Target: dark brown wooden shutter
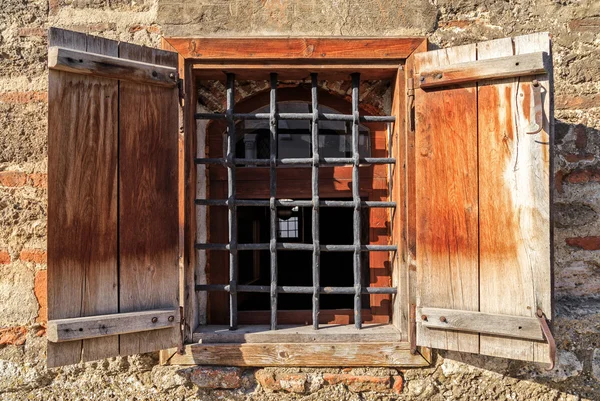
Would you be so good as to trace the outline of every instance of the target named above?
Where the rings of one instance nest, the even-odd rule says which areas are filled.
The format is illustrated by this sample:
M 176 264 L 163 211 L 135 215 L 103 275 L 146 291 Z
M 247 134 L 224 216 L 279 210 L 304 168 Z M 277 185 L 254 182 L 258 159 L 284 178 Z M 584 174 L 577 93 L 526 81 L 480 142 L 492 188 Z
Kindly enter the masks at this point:
M 49 35 L 48 216 L 48 366 L 52 367 L 108 357 L 153 351 L 176 346 L 180 341 L 178 245 L 178 121 L 177 54 L 58 29 L 50 29 Z
M 552 316 L 551 215 L 551 147 L 553 135 L 552 94 L 552 71 L 549 34 L 545 33 L 503 39 L 415 54 L 416 175 L 417 295 L 417 345 L 548 363 L 552 339 L 543 334 L 538 310 L 550 320 Z

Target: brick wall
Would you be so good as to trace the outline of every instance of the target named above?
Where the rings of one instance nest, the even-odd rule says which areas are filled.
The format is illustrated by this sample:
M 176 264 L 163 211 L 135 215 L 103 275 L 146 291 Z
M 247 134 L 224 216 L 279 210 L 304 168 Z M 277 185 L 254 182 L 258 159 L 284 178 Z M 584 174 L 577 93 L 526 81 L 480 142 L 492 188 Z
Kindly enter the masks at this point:
M 96 394 L 98 398 L 143 399 L 327 399 L 506 399 L 533 400 L 600 399 L 600 170 L 600 13 L 600 4 L 594 0 L 514 0 L 510 2 L 455 0 L 344 0 L 328 2 L 313 0 L 47 0 L 3 0 L 0 12 L 0 306 L 0 399 L 81 399 Z M 559 351 L 558 366 L 551 373 L 531 364 L 452 353 L 440 353 L 428 369 L 255 369 L 158 366 L 155 354 L 118 358 L 54 370 L 45 369 L 44 324 L 46 320 L 45 263 L 47 145 L 46 140 L 47 97 L 46 30 L 51 25 L 151 46 L 159 46 L 161 36 L 243 35 L 428 35 L 434 46 L 448 46 L 538 31 L 550 31 L 554 41 L 556 119 L 555 272 L 556 304 L 555 334 Z

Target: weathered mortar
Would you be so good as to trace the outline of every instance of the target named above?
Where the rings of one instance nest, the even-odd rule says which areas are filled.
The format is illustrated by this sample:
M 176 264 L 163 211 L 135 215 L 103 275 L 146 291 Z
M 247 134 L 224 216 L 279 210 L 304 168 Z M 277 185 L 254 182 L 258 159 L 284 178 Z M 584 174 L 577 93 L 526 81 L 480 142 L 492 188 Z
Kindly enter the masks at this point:
M 326 2 L 311 0 L 194 1 L 190 0 L 3 0 L 0 17 L 0 305 L 0 399 L 79 399 L 83 398 L 156 399 L 301 399 L 475 399 L 562 400 L 583 398 L 600 399 L 600 163 L 600 26 L 600 3 L 593 0 L 514 0 L 510 2 L 465 0 L 455 1 L 345 0 Z M 43 287 L 46 211 L 46 139 L 47 81 L 45 29 L 49 26 L 57 26 L 158 47 L 162 36 L 352 35 L 357 36 L 399 35 L 428 35 L 433 46 L 442 47 L 538 31 L 550 30 L 554 40 L 556 118 L 555 167 L 557 172 L 555 198 L 556 316 L 554 324 L 559 353 L 558 367 L 550 373 L 530 364 L 443 352 L 431 368 L 396 371 L 384 369 L 266 369 L 255 377 L 254 370 L 200 370 L 158 366 L 154 355 L 112 359 L 54 370 L 44 369 L 45 339 L 37 302 L 44 306 Z M 403 392 L 398 396 L 391 388 L 397 375 L 405 380 Z

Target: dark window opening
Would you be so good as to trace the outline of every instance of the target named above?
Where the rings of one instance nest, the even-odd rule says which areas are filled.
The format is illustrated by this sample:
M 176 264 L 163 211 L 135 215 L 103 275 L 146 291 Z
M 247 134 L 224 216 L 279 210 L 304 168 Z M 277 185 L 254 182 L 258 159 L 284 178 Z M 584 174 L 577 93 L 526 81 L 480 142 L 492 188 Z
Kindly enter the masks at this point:
M 322 245 L 353 245 L 353 209 L 330 207 L 321 210 L 319 219 L 320 231 L 320 241 Z M 278 286 L 312 286 L 312 251 L 298 251 L 280 250 L 277 252 L 278 274 Z M 353 251 L 348 252 L 325 252 L 321 254 L 321 286 L 326 287 L 353 287 Z M 269 241 L 269 209 L 265 207 L 239 207 L 238 212 L 238 236 L 240 243 L 263 243 Z M 270 262 L 268 250 L 239 251 L 239 284 L 270 285 Z M 295 207 L 290 209 L 289 215 L 279 219 L 280 235 L 282 223 L 289 224 L 297 235 L 285 237 L 286 242 L 312 244 L 311 207 Z M 278 294 L 278 310 L 310 310 L 312 306 L 312 298 L 310 294 Z M 243 293 L 238 296 L 239 311 L 270 310 L 269 298 L 260 293 Z M 353 309 L 354 295 L 334 295 L 322 294 L 320 301 L 322 309 Z M 369 287 L 369 258 L 367 253 L 363 253 L 361 263 L 363 286 Z M 369 243 L 368 227 L 363 227 L 361 234 L 363 243 Z M 370 308 L 369 295 L 362 295 L 362 304 L 364 308 Z M 369 223 L 369 208 L 362 211 L 362 221 Z

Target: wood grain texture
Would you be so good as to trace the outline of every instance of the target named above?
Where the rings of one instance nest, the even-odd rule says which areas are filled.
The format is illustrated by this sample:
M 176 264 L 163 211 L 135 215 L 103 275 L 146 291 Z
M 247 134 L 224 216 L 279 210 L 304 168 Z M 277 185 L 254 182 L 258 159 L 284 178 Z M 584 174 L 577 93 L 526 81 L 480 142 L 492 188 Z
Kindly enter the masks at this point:
M 287 343 L 274 344 L 270 343 L 242 344 L 195 344 L 186 346 L 184 355 L 176 354 L 168 361 L 174 365 L 194 365 L 245 366 L 296 366 L 315 367 L 392 366 L 415 367 L 426 366 L 430 363 L 419 354 L 412 355 L 407 343 L 381 343 L 331 343 L 309 344 Z
M 469 312 L 456 310 L 437 308 L 424 308 L 417 308 L 417 317 L 423 326 L 431 329 L 452 330 L 491 334 L 495 336 L 510 337 L 521 339 L 530 339 L 540 341 L 544 341 L 544 337 L 538 319 L 534 317 L 528 317 L 494 314 L 478 312 Z
M 176 326 L 179 324 L 179 309 L 160 309 L 135 312 L 88 316 L 76 318 L 62 319 L 52 320 L 48 321 L 47 330 L 48 340 L 52 342 L 62 342 L 110 336 L 121 334 L 132 333 L 155 330 Z
M 477 185 L 477 94 L 474 84 L 435 91 L 416 90 L 416 222 L 418 281 L 417 305 L 472 311 L 478 311 L 478 218 Z M 478 334 L 431 330 L 418 323 L 417 330 L 417 345 L 460 351 L 479 352 Z M 435 68 L 450 64 L 476 60 L 476 45 L 467 45 L 417 54 L 415 58 L 415 69 L 416 77 L 423 70 Z
M 395 59 L 403 59 L 409 56 L 413 51 L 424 39 L 423 37 L 373 38 L 246 38 L 170 38 L 164 39 L 185 58 L 220 59 L 228 60 L 243 59 L 259 60 L 270 59 L 327 60 L 336 59 L 367 59 L 372 60 Z
M 419 76 L 419 86 L 422 88 L 431 88 L 479 81 L 489 79 L 499 79 L 546 74 L 544 52 L 531 53 L 505 56 L 499 56 L 503 53 L 498 53 L 488 58 L 483 59 L 478 56 L 477 61 L 452 64 L 441 67 L 434 67 L 421 70 Z M 479 45 L 486 46 L 481 43 L 477 44 L 479 52 Z
M 421 140 L 428 144 L 427 136 L 441 126 L 443 112 L 456 109 L 458 103 L 465 103 L 470 111 L 475 104 L 476 114 L 462 110 L 454 120 L 443 123 L 447 131 L 461 125 L 461 135 L 477 141 L 477 152 L 474 156 L 471 148 L 461 144 L 461 152 L 447 155 L 447 167 L 454 169 L 457 164 L 463 166 L 463 179 L 477 184 L 475 203 L 466 199 L 438 199 L 438 203 L 447 205 L 449 201 L 473 214 L 478 221 L 478 227 L 457 226 L 458 218 L 431 227 L 429 233 L 442 230 L 451 238 L 459 241 L 465 230 L 469 233 L 479 261 L 465 271 L 465 262 L 472 260 L 473 249 L 454 250 L 454 256 L 463 260 L 452 272 L 453 276 L 432 276 L 429 270 L 427 237 L 418 236 L 418 257 L 420 270 L 418 292 L 426 295 L 418 300 L 418 306 L 461 310 L 463 314 L 478 310 L 482 313 L 509 319 L 534 322 L 537 308 L 552 312 L 552 286 L 550 198 L 551 166 L 549 145 L 552 141 L 552 96 L 550 39 L 547 33 L 542 33 L 477 43 L 477 59 L 492 63 L 508 57 L 532 54 L 536 60 L 543 59 L 545 75 L 477 81 L 477 96 L 446 104 L 440 111 L 427 102 L 439 95 L 437 103 L 443 103 L 445 94 L 462 88 L 451 88 L 418 92 L 417 106 L 428 103 L 429 121 L 425 114 L 416 116 L 424 119 L 418 131 L 423 133 Z M 424 326 L 435 326 L 436 336 L 444 336 L 443 324 L 438 321 L 419 324 L 419 344 L 537 362 L 548 362 L 548 345 L 541 341 L 537 328 L 531 323 L 532 334 L 529 339 L 507 338 L 511 322 L 495 332 L 486 327 L 500 324 L 495 316 L 487 320 L 460 323 L 465 325 L 477 323 L 480 327 L 479 346 L 461 350 L 452 343 L 435 342 L 431 340 L 431 331 Z M 527 135 L 528 127 L 534 118 L 535 105 L 531 81 L 537 78 L 542 89 L 543 129 L 539 134 Z M 442 71 L 448 58 L 441 50 L 417 56 L 418 64 L 428 71 Z M 439 218 L 430 212 L 428 197 L 418 195 L 417 213 L 420 227 L 426 227 L 430 217 Z M 477 290 L 471 307 L 452 307 L 453 299 L 466 289 Z M 446 176 L 440 186 L 450 193 L 459 187 L 460 180 Z M 431 147 L 417 146 L 418 157 L 432 154 Z M 455 134 L 447 143 L 452 149 L 457 141 Z M 470 121 L 475 114 L 477 124 L 465 126 L 465 121 Z M 463 164 L 470 158 L 475 159 L 475 164 Z M 445 50 L 464 51 L 464 47 Z M 443 261 L 437 261 L 436 266 L 444 266 Z M 469 326 L 468 331 L 479 331 Z
M 543 131 L 535 135 L 528 135 L 525 130 L 534 116 L 530 113 L 533 102 L 531 79 L 537 78 L 545 92 L 549 94 L 548 75 L 542 76 L 480 82 L 478 110 L 479 116 L 480 234 L 480 310 L 484 312 L 527 317 L 534 319 L 537 308 L 551 312 L 549 208 L 549 120 L 550 122 L 549 96 L 546 95 L 544 113 L 546 117 Z M 548 361 L 547 344 L 523 340 L 504 338 L 481 334 L 481 353 L 490 355 L 542 362 Z M 478 44 L 478 55 L 479 59 L 494 58 L 508 55 L 535 52 L 550 54 L 548 34 L 535 34 L 513 38 L 508 38 Z
M 48 152 L 48 319 L 52 320 L 118 312 L 117 273 L 117 189 L 118 81 L 58 71 L 49 71 Z M 47 366 L 52 367 L 111 356 L 118 355 L 118 336 L 59 344 L 48 343 Z M 49 32 L 50 46 L 67 46 L 79 50 L 115 56 L 118 50 L 116 42 L 53 28 Z
M 352 325 L 321 325 L 318 330 L 314 330 L 312 326 L 282 326 L 275 330 L 270 330 L 270 326 L 266 325 L 241 326 L 236 330 L 229 330 L 229 326 L 200 326 L 194 334 L 193 340 L 202 344 L 213 343 L 333 343 L 372 342 L 401 342 L 401 333 L 393 325 L 375 324 L 366 324 L 361 329 L 357 329 Z
M 351 74 L 356 72 L 360 73 L 363 80 L 380 80 L 393 79 L 400 64 L 399 60 L 373 62 L 366 64 L 364 60 L 340 62 L 324 61 L 317 63 L 296 62 L 271 60 L 257 62 L 253 60 L 244 62 L 226 61 L 216 62 L 199 59 L 194 61 L 194 76 L 203 80 L 219 80 L 224 81 L 227 73 L 234 73 L 237 80 L 268 80 L 270 72 L 278 72 L 278 80 L 310 80 L 310 73 L 319 73 L 319 80 L 351 80 Z
M 120 85 L 119 192 L 119 240 L 120 264 L 119 287 L 121 312 L 129 312 L 160 308 L 177 308 L 179 291 L 178 236 L 178 89 L 122 81 Z M 154 351 L 175 346 L 179 341 L 180 333 L 178 328 L 157 331 L 120 335 L 120 354 L 125 355 Z M 175 53 L 120 43 L 119 50 L 121 58 L 162 65 L 177 68 L 178 59 Z
M 79 51 L 57 46 L 51 46 L 48 51 L 48 65 L 49 69 L 120 80 L 171 87 L 175 86 L 177 82 L 177 69 L 175 68 L 123 59 L 116 57 L 107 56 L 88 51 Z

